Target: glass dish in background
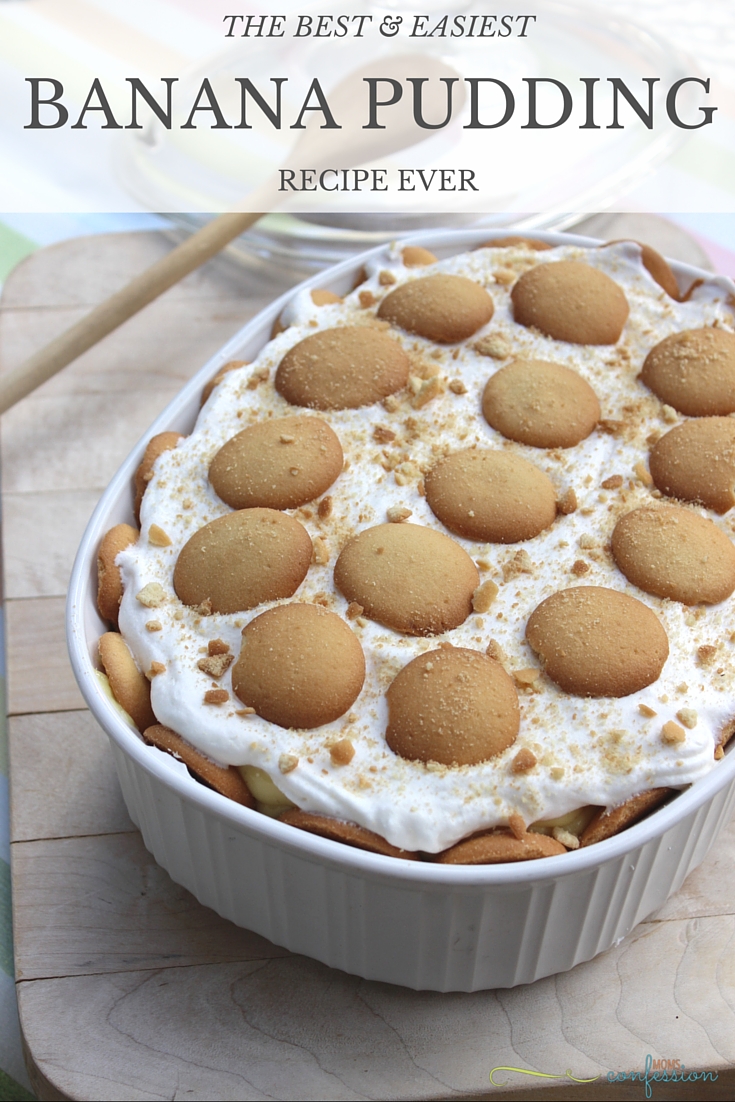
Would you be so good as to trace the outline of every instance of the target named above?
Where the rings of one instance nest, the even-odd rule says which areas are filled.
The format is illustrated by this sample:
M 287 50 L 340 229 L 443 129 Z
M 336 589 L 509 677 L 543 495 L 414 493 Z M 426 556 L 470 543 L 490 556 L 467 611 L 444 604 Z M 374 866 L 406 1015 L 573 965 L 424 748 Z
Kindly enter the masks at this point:
M 364 249 L 391 241 L 398 235 L 394 232 L 342 230 L 281 215 L 272 215 L 226 247 L 222 254 L 239 267 L 253 269 L 267 265 L 268 273 L 285 289 L 302 279 Z M 553 219 L 553 225 L 541 226 L 541 215 L 533 228 L 509 216 L 506 220 L 493 216 L 473 222 L 472 229 L 487 228 L 489 232 L 507 227 L 508 233 L 533 232 L 543 229 L 558 230 L 562 228 L 570 232 L 606 240 L 632 239 L 650 245 L 669 258 L 704 269 L 713 270 L 713 265 L 705 251 L 692 236 L 669 219 L 653 214 L 621 213 L 602 213 L 587 215 L 570 213 Z M 175 228 L 172 235 L 178 240 L 200 228 L 210 216 L 190 214 L 168 214 Z M 439 225 L 446 225 L 447 218 L 443 217 Z
M 533 143 L 517 140 L 525 105 L 519 96 L 513 123 L 492 132 L 492 189 L 481 214 L 458 192 L 449 213 L 419 212 L 411 193 L 391 195 L 392 211 L 363 212 L 340 209 L 345 199 L 335 201 L 330 212 L 319 211 L 319 200 L 304 196 L 296 213 L 272 212 L 232 246 L 229 253 L 247 264 L 258 257 L 303 275 L 420 228 L 478 226 L 495 229 L 512 225 L 520 230 L 567 229 L 580 219 L 569 211 L 601 211 L 619 204 L 621 197 L 678 148 L 688 132 L 663 124 L 649 131 L 624 104 L 625 128 L 612 130 L 607 126 L 609 87 L 600 80 L 599 130 L 589 131 L 581 144 L 577 126 L 534 133 Z M 655 108 L 660 115 L 666 91 L 675 80 L 693 73 L 692 65 L 671 45 L 633 23 L 575 1 L 567 3 L 528 4 L 528 12 L 538 11 L 537 31 L 525 39 L 486 40 L 456 39 L 432 40 L 433 55 L 461 75 L 492 74 L 519 89 L 525 73 L 560 80 L 573 90 L 576 111 L 581 110 L 580 72 L 611 73 L 621 77 L 640 99 L 645 91 L 641 76 L 656 73 Z M 167 212 L 182 227 L 193 231 L 207 215 L 235 207 L 286 161 L 295 137 L 287 125 L 278 132 L 254 109 L 251 130 L 210 131 L 202 122 L 197 129 L 165 128 L 155 116 L 141 131 L 127 131 L 115 168 L 122 183 L 148 209 Z M 254 50 L 250 41 L 234 39 L 227 51 L 183 75 L 177 86 L 176 101 L 190 106 L 205 75 L 210 79 L 226 117 L 239 117 L 239 90 L 234 78 L 246 75 L 272 99 L 271 79 L 277 70 L 290 74 L 282 96 L 302 102 L 298 90 L 318 72 L 326 94 L 346 76 L 370 62 L 370 48 L 379 48 L 381 60 L 396 55 L 427 56 L 424 40 L 398 37 L 377 42 L 341 40 L 337 65 L 328 45 L 312 39 L 282 40 L 280 59 L 273 44 Z M 453 167 L 461 163 L 468 135 L 454 123 L 417 144 L 372 162 L 379 167 Z M 449 4 L 449 8 L 471 14 L 482 6 Z M 294 107 L 284 105 L 284 120 Z

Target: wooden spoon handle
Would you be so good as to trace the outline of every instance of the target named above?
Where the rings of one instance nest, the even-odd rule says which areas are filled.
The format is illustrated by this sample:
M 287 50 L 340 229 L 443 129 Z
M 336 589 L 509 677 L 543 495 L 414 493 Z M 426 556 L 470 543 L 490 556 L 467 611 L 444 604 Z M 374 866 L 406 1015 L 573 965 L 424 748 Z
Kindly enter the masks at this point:
M 224 213 L 206 225 L 88 314 L 12 371 L 0 377 L 0 415 L 83 353 L 164 292 L 215 255 L 230 242 L 262 217 L 262 213 Z

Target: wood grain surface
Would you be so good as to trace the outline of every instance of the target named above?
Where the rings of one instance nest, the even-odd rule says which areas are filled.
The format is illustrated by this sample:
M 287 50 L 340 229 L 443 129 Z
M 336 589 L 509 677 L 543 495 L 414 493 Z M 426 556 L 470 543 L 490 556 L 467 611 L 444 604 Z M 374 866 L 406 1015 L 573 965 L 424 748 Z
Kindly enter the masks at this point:
M 177 287 L 3 418 L 0 446 L 2 462 L 10 708 L 13 879 L 18 997 L 33 1082 L 41 1098 L 108 1099 L 247 1099 L 644 1098 L 643 1083 L 607 1082 L 608 1072 L 643 1071 L 647 1054 L 717 1074 L 717 1081 L 677 1086 L 653 1084 L 653 1098 L 726 1099 L 735 1094 L 735 824 L 675 897 L 617 947 L 572 971 L 514 990 L 444 995 L 367 982 L 294 955 L 216 916 L 170 880 L 147 853 L 122 803 L 107 740 L 81 702 L 67 661 L 63 633 L 63 598 L 76 544 L 97 497 L 133 443 L 190 374 L 281 287 L 218 261 Z M 4 371 L 170 247 L 161 234 L 135 234 L 76 240 L 32 255 L 8 280 L 0 304 L 0 362 Z M 516 1071 L 490 1072 L 503 1066 L 562 1078 L 540 1078 Z

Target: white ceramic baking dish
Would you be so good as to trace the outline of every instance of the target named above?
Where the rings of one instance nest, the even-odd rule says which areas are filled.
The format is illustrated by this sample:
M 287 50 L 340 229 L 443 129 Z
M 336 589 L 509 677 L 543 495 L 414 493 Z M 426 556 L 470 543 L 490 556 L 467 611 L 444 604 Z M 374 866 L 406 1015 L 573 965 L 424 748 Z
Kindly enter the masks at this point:
M 96 611 L 96 551 L 102 535 L 114 524 L 132 520 L 132 478 L 149 437 L 164 430 L 191 431 L 204 384 L 230 358 L 254 360 L 293 290 L 264 310 L 207 363 L 160 416 L 117 472 L 89 522 L 74 566 L 68 598 L 68 642 L 75 675 L 92 712 L 109 735 L 125 801 L 148 849 L 171 876 L 217 913 L 285 947 L 360 976 L 421 989 L 468 991 L 526 983 L 570 968 L 612 946 L 661 905 L 703 859 L 731 815 L 735 801 L 735 752 L 730 752 L 712 772 L 641 823 L 604 842 L 560 856 L 516 864 L 465 867 L 402 861 L 364 852 L 298 830 L 236 804 L 193 780 L 182 763 L 148 745 L 122 721 L 101 689 L 95 671 L 98 638 L 107 628 Z M 429 247 L 440 257 L 471 249 L 494 234 L 477 231 L 427 232 L 405 239 Z M 344 295 L 367 257 L 381 254 L 380 248 L 348 260 L 300 285 L 326 287 Z M 555 244 L 597 244 L 588 238 L 542 233 L 534 235 Z M 683 285 L 711 275 L 688 266 L 672 264 Z

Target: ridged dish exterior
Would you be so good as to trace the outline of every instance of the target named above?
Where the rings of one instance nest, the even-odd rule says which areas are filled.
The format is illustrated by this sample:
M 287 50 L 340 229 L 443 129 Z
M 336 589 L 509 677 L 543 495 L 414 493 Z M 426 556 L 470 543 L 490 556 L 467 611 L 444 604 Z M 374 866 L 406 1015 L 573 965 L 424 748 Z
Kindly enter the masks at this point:
M 287 851 L 232 822 L 181 797 L 112 744 L 125 801 L 149 851 L 172 878 L 218 914 L 285 947 L 364 978 L 429 990 L 472 991 L 527 983 L 570 968 L 608 949 L 662 904 L 702 860 L 735 809 L 735 782 L 660 836 L 619 857 L 587 870 L 548 877 L 539 868 L 537 881 L 518 885 L 475 885 L 448 892 L 445 885 L 417 885 L 349 871 L 308 855 Z
M 403 862 L 365 854 L 289 828 L 235 805 L 193 781 L 182 766 L 143 743 L 114 713 L 94 676 L 94 653 L 102 625 L 95 608 L 96 550 L 102 534 L 114 524 L 129 519 L 132 475 L 149 435 L 169 428 L 188 432 L 196 414 L 201 387 L 228 358 L 252 358 L 268 338 L 270 326 L 284 305 L 283 299 L 257 317 L 215 357 L 168 407 L 111 482 L 86 531 L 70 583 L 67 622 L 72 665 L 88 705 L 109 735 L 125 801 L 149 851 L 173 879 L 222 916 L 292 950 L 364 978 L 437 991 L 471 991 L 526 983 L 570 968 L 612 946 L 661 905 L 703 859 L 732 814 L 735 803 L 735 754 L 730 754 L 711 775 L 645 823 L 587 850 L 534 862 L 471 869 Z M 471 248 L 492 235 L 468 232 L 421 234 L 420 243 L 439 253 Z M 307 282 L 345 293 L 364 261 L 363 255 Z M 589 240 L 554 234 L 538 234 L 553 243 L 590 244 Z M 672 265 L 690 275 L 706 275 L 686 266 Z

